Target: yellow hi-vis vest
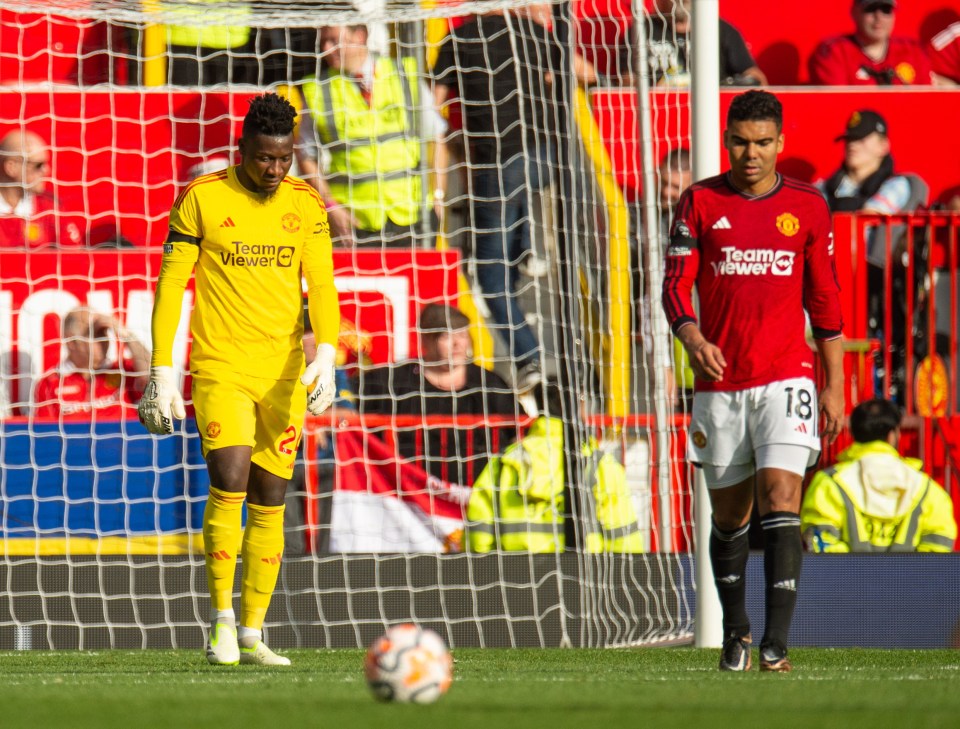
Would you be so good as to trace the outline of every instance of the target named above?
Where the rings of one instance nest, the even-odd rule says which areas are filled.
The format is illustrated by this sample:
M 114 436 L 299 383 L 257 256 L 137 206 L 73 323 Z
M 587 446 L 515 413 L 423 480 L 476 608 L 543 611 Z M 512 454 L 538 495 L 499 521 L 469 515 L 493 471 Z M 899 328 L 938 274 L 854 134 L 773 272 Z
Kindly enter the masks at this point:
M 382 230 L 388 218 L 399 226 L 410 225 L 418 221 L 424 201 L 419 167 L 421 149 L 417 123 L 419 98 L 416 59 L 404 58 L 400 66 L 388 57 L 381 57 L 375 63 L 375 79 L 371 101 L 368 105 L 356 80 L 336 70 L 326 69 L 319 81 L 309 76 L 302 85 L 302 92 L 314 118 L 319 139 L 331 157 L 326 179 L 331 195 L 337 202 L 350 208 L 361 229 L 371 231 Z
M 233 49 L 246 45 L 250 36 L 249 21 L 253 12 L 247 3 L 228 0 L 201 0 L 212 7 L 199 9 L 196 3 L 189 5 L 178 5 L 172 2 L 165 3 L 165 9 L 170 9 L 183 19 L 183 25 L 167 25 L 167 44 L 192 48 Z M 214 20 L 223 22 L 218 25 L 191 24 L 201 13 L 204 21 Z M 248 24 L 237 24 L 238 20 Z
M 473 486 L 467 512 L 467 547 L 469 551 L 481 553 L 500 549 L 504 551 L 557 552 L 564 550 L 564 516 L 565 506 L 564 481 L 563 424 L 561 420 L 542 417 L 533 422 L 523 440 L 508 447 L 501 457 L 491 459 Z M 587 524 L 584 548 L 587 552 L 642 552 L 642 540 L 622 465 L 610 455 L 602 453 L 593 441 L 584 446 L 581 453 L 588 461 L 581 505 L 581 521 Z
M 817 553 L 876 552 L 951 552 L 957 536 L 952 500 L 943 488 L 920 470 L 920 460 L 901 457 L 893 447 L 883 440 L 866 443 L 855 443 L 840 454 L 838 463 L 816 474 L 804 496 L 801 511 L 801 527 L 808 550 Z

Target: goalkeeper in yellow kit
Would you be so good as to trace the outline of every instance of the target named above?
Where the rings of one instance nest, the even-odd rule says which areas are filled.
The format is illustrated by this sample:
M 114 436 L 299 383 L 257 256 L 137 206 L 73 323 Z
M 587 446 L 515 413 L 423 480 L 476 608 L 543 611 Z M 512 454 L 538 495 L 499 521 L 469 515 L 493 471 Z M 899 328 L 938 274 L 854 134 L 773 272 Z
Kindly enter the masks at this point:
M 333 276 L 332 251 L 326 212 L 318 193 L 302 180 L 287 176 L 293 159 L 294 108 L 284 98 L 270 92 L 252 99 L 239 143 L 241 164 L 197 178 L 180 194 L 173 206 L 157 285 L 152 322 L 153 347 L 150 380 L 139 406 L 140 421 L 154 434 L 173 433 L 173 419 L 186 417 L 173 368 L 172 351 L 186 285 L 196 269 L 196 299 L 191 321 L 193 393 L 197 424 L 210 478 L 210 491 L 204 512 L 203 533 L 212 618 L 206 654 L 211 664 L 289 665 L 289 660 L 272 652 L 263 642 L 261 630 L 279 572 L 283 549 L 284 492 L 292 472 L 306 409 L 319 415 L 334 399 L 334 363 L 340 316 Z M 302 345 L 302 274 L 308 284 L 308 305 L 318 344 L 317 356 L 305 369 Z M 239 627 L 233 609 L 233 582 L 242 531 L 242 562 Z M 244 498 L 247 502 L 247 522 L 242 530 L 241 518 Z

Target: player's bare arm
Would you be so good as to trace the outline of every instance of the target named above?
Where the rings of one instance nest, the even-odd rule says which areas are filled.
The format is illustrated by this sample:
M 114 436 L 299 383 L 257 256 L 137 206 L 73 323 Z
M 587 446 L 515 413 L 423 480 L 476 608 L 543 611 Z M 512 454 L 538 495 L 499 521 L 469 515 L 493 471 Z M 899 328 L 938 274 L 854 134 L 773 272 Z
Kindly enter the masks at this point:
M 696 324 L 687 323 L 678 330 L 677 335 L 688 354 L 691 366 L 696 376 L 704 380 L 717 382 L 722 381 L 724 370 L 727 364 L 722 352 L 719 347 L 706 339 Z
M 329 188 L 316 160 L 306 158 L 298 159 L 301 175 L 308 183 L 318 191 L 327 205 L 326 209 L 328 218 L 334 238 L 345 245 L 353 246 L 355 242 L 353 231 L 356 222 L 349 208 L 337 204 L 333 199 L 330 193 Z
M 821 433 L 832 443 L 842 430 L 844 421 L 845 403 L 842 339 L 838 337 L 830 340 L 816 340 L 817 346 L 825 374 L 826 383 L 819 396 L 819 408 L 821 416 Z

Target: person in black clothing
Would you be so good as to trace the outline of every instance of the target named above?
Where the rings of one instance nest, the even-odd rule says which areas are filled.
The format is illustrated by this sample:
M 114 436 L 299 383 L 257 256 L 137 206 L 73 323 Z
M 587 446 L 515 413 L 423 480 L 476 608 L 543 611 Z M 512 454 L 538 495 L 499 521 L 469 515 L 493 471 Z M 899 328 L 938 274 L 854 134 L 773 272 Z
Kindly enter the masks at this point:
M 861 212 L 883 214 L 895 214 L 913 209 L 920 201 L 912 200 L 912 181 L 906 177 L 895 173 L 887 122 L 879 113 L 864 108 L 853 112 L 848 120 L 843 133 L 834 141 L 844 141 L 844 161 L 830 178 L 818 184 L 832 212 Z M 883 265 L 882 257 L 873 261 L 877 265 Z M 926 197 L 925 184 L 920 196 Z
M 691 0 L 655 0 L 655 11 L 646 20 L 649 71 L 654 84 L 669 86 L 687 86 L 690 82 L 689 55 L 690 51 Z M 721 85 L 754 86 L 767 84 L 766 76 L 757 65 L 739 31 L 721 18 L 719 22 L 720 44 L 719 68 Z M 620 64 L 622 69 L 636 69 L 638 64 L 629 62 L 629 52 L 635 44 L 622 49 Z
M 467 160 L 471 175 L 470 192 L 473 223 L 476 230 L 475 252 L 478 282 L 499 334 L 507 344 L 516 370 L 517 390 L 528 391 L 541 381 L 540 345 L 519 304 L 517 290 L 522 260 L 530 254 L 531 201 L 549 181 L 551 160 L 555 160 L 554 143 L 545 130 L 556 129 L 556 110 L 552 80 L 560 66 L 562 53 L 546 23 L 550 17 L 510 9 L 477 16 L 452 31 L 442 45 L 432 74 L 436 85 L 436 104 L 439 109 L 453 92 L 463 102 Z
M 422 309 L 419 319 L 421 359 L 361 370 L 359 382 L 359 409 L 361 413 L 397 416 L 462 416 L 502 415 L 517 417 L 519 410 L 513 392 L 499 376 L 473 363 L 467 317 L 455 308 L 440 304 L 429 304 Z M 511 427 L 492 429 L 480 425 L 458 428 L 402 425 L 396 428 L 397 444 L 401 457 L 420 463 L 428 473 L 448 483 L 469 485 L 483 469 L 490 453 L 496 453 L 513 439 L 516 429 Z
M 888 125 L 883 116 L 873 110 L 861 109 L 851 113 L 843 132 L 835 141 L 844 143 L 844 156 L 842 164 L 830 177 L 816 183 L 826 199 L 831 212 L 856 212 L 886 215 L 910 212 L 926 203 L 928 185 L 916 174 L 899 174 L 895 171 Z M 906 321 L 906 296 L 907 274 L 917 275 L 919 269 L 914 266 L 903 267 L 900 263 L 906 236 L 906 226 L 894 224 L 891 228 L 892 291 L 885 291 L 885 274 L 888 252 L 885 226 L 871 226 L 867 227 L 867 256 L 869 336 L 881 339 L 892 350 L 891 396 L 899 400 L 905 387 L 904 348 L 910 322 Z M 891 332 L 883 332 L 887 301 L 891 306 Z M 878 384 L 884 377 L 883 358 L 879 359 L 876 375 Z

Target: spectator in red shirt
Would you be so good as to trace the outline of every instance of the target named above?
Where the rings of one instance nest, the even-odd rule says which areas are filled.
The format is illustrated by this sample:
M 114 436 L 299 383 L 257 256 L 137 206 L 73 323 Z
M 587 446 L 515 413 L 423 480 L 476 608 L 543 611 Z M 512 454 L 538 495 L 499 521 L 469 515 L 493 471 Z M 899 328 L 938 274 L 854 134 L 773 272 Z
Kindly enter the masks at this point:
M 43 376 L 36 385 L 34 399 L 34 415 L 40 417 L 59 417 L 63 419 L 80 420 L 95 417 L 106 419 L 136 416 L 135 406 L 147 382 L 151 355 L 141 342 L 113 317 L 80 307 L 67 314 L 63 321 L 62 333 L 66 357 L 60 365 Z M 120 362 L 112 362 L 107 358 L 112 339 L 120 351 L 125 345 L 128 357 Z
M 58 213 L 55 198 L 45 191 L 45 175 L 49 173 L 49 151 L 43 139 L 29 131 L 15 130 L 0 139 L 0 247 L 36 248 L 51 245 L 76 246 L 84 243 L 80 224 Z
M 960 84 L 960 20 L 949 25 L 934 36 L 930 41 L 928 47 L 936 82 L 941 85 L 946 85 L 950 86 Z
M 912 39 L 892 36 L 895 20 L 896 0 L 854 0 L 851 12 L 856 28 L 855 33 L 824 40 L 810 58 L 810 78 L 813 85 L 928 85 L 934 82 L 930 61 L 919 42 Z

